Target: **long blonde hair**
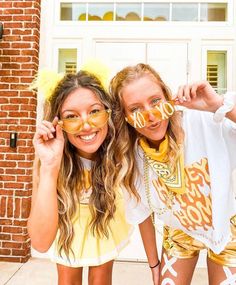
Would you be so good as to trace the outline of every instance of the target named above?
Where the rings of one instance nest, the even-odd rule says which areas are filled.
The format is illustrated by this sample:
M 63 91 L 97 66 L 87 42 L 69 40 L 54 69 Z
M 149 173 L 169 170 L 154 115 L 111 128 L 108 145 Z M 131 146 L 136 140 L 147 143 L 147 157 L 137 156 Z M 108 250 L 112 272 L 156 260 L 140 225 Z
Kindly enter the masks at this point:
M 125 188 L 139 200 L 139 196 L 134 186 L 136 177 L 138 175 L 135 158 L 135 143 L 138 137 L 137 131 L 126 122 L 124 108 L 122 102 L 122 93 L 125 87 L 131 83 L 145 76 L 150 76 L 155 79 L 162 89 L 164 95 L 167 100 L 171 100 L 172 96 L 170 90 L 163 81 L 158 73 L 151 67 L 149 65 L 140 63 L 134 66 L 129 66 L 123 69 L 114 76 L 110 84 L 110 91 L 113 101 L 114 122 L 116 127 L 117 136 L 116 141 L 116 159 L 120 166 L 120 177 Z M 173 116 L 170 118 L 167 130 L 167 133 L 169 137 L 169 150 L 168 155 L 171 166 L 175 167 L 175 163 L 179 156 L 180 150 L 184 137 L 184 132 L 181 126 L 181 116 L 180 112 L 175 112 Z
M 108 226 L 109 222 L 113 217 L 116 209 L 115 204 L 115 199 L 116 169 L 114 159 L 114 149 L 113 145 L 115 140 L 115 129 L 111 117 L 108 122 L 108 133 L 103 143 L 98 150 L 96 154 L 96 160 L 92 162 L 91 174 L 91 180 L 92 192 L 89 201 L 89 206 L 92 217 L 90 226 L 93 234 L 99 237 L 105 236 L 108 237 Z M 60 256 L 63 250 L 68 258 L 70 250 L 74 235 L 74 231 L 72 221 L 78 208 L 80 192 L 84 187 L 85 183 L 83 167 L 81 160 L 77 153 L 76 148 L 69 141 L 66 134 L 64 132 L 65 142 L 62 160 L 57 183 L 57 190 L 59 214 L 59 238 L 58 243 Z M 57 115 L 60 119 L 60 112 L 63 104 L 68 96 L 75 90 L 79 88 L 85 88 L 91 90 L 102 102 L 106 109 L 111 109 L 111 98 L 106 92 L 98 78 L 91 74 L 85 71 L 81 71 L 76 74 L 68 74 L 61 80 L 50 98 L 45 104 L 45 120 L 52 121 Z M 35 167 L 35 175 L 39 172 L 37 164 Z

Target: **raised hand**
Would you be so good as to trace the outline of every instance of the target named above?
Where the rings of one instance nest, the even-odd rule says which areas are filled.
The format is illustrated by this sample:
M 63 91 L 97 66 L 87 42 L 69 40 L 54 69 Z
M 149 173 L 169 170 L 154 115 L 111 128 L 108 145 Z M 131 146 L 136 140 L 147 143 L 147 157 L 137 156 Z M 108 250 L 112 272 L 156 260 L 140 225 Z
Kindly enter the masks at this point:
M 176 106 L 177 105 L 178 105 L 186 107 L 190 109 L 202 110 L 203 111 L 215 112 L 223 103 L 223 97 L 218 95 L 209 83 L 208 81 L 200 81 L 187 85 L 183 85 L 179 87 L 176 97 L 174 98 Z
M 37 126 L 36 132 L 33 139 L 33 143 L 35 150 L 36 154 L 40 160 L 41 164 L 42 165 L 52 167 L 60 167 L 61 159 L 63 154 L 64 144 L 64 137 L 61 129 L 59 125 L 57 125 L 58 119 L 59 118 L 54 118 L 53 122 L 43 121 Z

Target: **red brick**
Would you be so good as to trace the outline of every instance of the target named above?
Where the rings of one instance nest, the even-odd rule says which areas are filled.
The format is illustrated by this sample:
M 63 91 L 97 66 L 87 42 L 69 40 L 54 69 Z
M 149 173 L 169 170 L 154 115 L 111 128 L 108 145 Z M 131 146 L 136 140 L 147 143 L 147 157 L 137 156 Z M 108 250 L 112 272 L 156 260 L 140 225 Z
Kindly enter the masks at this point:
M 17 1 L 17 2 L 14 3 L 13 1 L 13 7 L 16 7 L 21 8 L 19 7 L 23 8 L 27 8 L 32 7 L 33 1 L 24 2 L 26 1 L 22 2 Z
M 4 188 L 8 188 L 12 189 L 10 188 L 15 189 L 23 189 L 24 188 L 24 184 L 23 183 L 19 183 L 13 182 L 14 183 L 7 182 L 9 183 L 5 182 L 4 184 Z
M 2 105 L 1 108 L 1 110 L 6 111 L 18 111 L 20 106 L 16 105 Z
M 12 36 L 14 35 L 10 36 L 8 35 L 4 37 L 4 40 L 7 41 L 16 42 L 17 41 L 21 41 L 21 36 L 15 36 L 17 35 Z
M 2 69 L 20 69 L 21 67 L 19 63 L 3 63 L 2 65 Z
M 0 224 L 3 225 L 12 225 L 12 220 L 10 219 L 0 219 Z
M 12 167 L 10 168 L 15 167 L 16 167 L 16 162 L 10 161 L 12 162 L 6 161 L 0 161 L 0 167 L 5 167 L 3 168 L 8 167 Z
M 20 92 L 20 97 L 32 97 L 33 92 L 32 91 L 22 90 Z
M 16 15 L 18 16 L 13 16 L 13 21 L 19 22 L 17 21 L 28 22 L 26 21 L 31 22 L 32 22 L 32 16 L 28 16 L 24 15 L 20 16 L 22 15 Z
M 17 196 L 22 197 L 30 197 L 32 195 L 32 191 L 30 190 L 25 190 L 29 184 L 26 185 L 24 190 L 16 190 L 15 193 L 16 198 Z M 32 183 L 30 184 L 31 186 L 32 189 Z
M 1 181 L 15 181 L 16 180 L 16 176 L 5 175 L 1 175 L 0 178 Z
M 3 50 L 3 55 L 20 55 L 20 50 L 12 49 L 6 49 L 8 50 Z
M 5 104 L 9 103 L 9 102 L 8 98 L 1 98 L 0 96 L 0 104 Z
M 11 60 L 11 58 L 7 56 L 0 56 L 0 62 L 3 62 L 1 63 L 6 62 L 10 62 Z
M 15 198 L 15 203 L 14 214 L 14 218 L 20 218 L 21 206 L 21 199 L 17 198 Z
M 9 84 L 0 84 L 0 89 L 9 89 Z
M 4 29 L 5 27 L 8 28 L 14 28 L 12 29 L 18 28 L 22 28 L 23 27 L 23 23 L 21 22 L 8 22 L 4 23 Z
M 11 250 L 7 249 L 1 249 L 0 247 L 0 255 L 10 255 L 11 254 Z
M 12 248 L 17 249 L 21 249 L 23 247 L 23 243 L 11 242 L 3 242 L 2 245 L 3 248 L 7 248 L 12 249 Z
M 3 232 L 8 233 L 21 234 L 23 231 L 24 230 L 20 227 L 14 227 L 6 226 L 4 227 L 3 228 Z
M 12 241 L 26 241 L 28 237 L 29 236 L 18 235 L 14 235 L 13 233 L 12 237 Z M 0 234 L 0 238 L 1 240 L 1 236 Z
M 12 23 L 12 16 L 8 15 L 0 15 L 0 21 L 6 23 L 4 22 L 11 21 Z
M 28 218 L 29 216 L 30 209 L 31 203 L 31 199 L 29 198 L 22 198 L 22 202 L 21 217 L 24 218 Z
M 13 216 L 13 201 L 12 197 L 8 197 L 7 202 L 7 216 L 8 218 L 12 218 Z M 5 186 L 5 183 L 4 184 Z
M 32 178 L 28 176 L 17 176 L 17 182 L 31 182 L 32 180 Z
M 12 117 L 18 117 L 16 118 L 24 117 L 28 117 L 28 112 L 9 112 L 9 116 Z
M 6 169 L 5 172 L 6 174 L 10 174 L 25 175 L 26 174 L 26 170 L 25 169 L 21 169 L 15 168 L 17 169 Z
M 4 256 L 6 257 L 1 256 L 3 257 L 0 257 L 0 260 L 6 262 L 22 262 L 20 257 L 11 257 L 13 256 L 8 257 Z
M 10 240 L 11 239 L 11 235 L 9 234 L 5 234 L 1 233 L 0 236 L 0 240 Z
M 11 8 L 13 4 L 13 1 L 4 1 L 6 2 L 3 1 L 1 2 L 0 3 L 0 8 Z
M 3 90 L 5 91 L 1 91 L 1 96 L 6 97 L 15 97 L 19 94 L 18 93 L 17 91 L 11 91 Z
M 0 195 L 11 196 L 13 196 L 13 191 L 11 190 L 0 189 Z M 4 186 L 0 187 L 3 188 L 3 187 Z
M 32 162 L 18 162 L 17 165 L 18 163 L 18 167 L 27 168 L 28 167 L 32 167 Z
M 27 227 L 27 220 L 14 220 L 14 225 L 16 226 Z
M 0 200 L 0 215 L 1 217 L 5 217 L 6 213 L 6 204 L 7 198 L 5 197 L 1 197 Z
M 11 70 L 0 70 L 0 76 L 10 76 L 11 74 Z
M 19 14 L 23 14 L 23 9 L 5 9 L 4 12 L 6 14 L 12 15 Z
M 4 42 L 0 42 L 0 49 L 5 49 L 10 48 L 10 43 Z
M 31 48 L 31 44 L 29 43 L 24 43 L 20 42 L 22 43 L 12 43 L 12 48 L 23 49 Z

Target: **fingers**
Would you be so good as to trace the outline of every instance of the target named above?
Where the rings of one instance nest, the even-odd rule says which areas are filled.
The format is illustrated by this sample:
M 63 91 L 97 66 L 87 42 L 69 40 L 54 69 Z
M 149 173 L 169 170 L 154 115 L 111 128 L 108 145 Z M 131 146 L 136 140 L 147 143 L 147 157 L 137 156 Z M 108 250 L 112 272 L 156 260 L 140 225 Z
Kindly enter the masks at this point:
M 210 86 L 208 82 L 206 81 L 200 81 L 198 82 L 197 82 L 190 84 L 183 85 L 179 87 L 177 94 L 175 98 L 176 104 L 186 105 L 187 104 L 199 96 L 199 94 L 203 93 L 203 90 L 209 88 L 208 85 Z
M 64 141 L 64 138 L 62 128 L 58 125 L 56 125 L 56 138 L 62 141 Z
M 45 120 L 41 122 L 37 127 L 35 135 L 35 140 L 47 141 L 54 138 L 54 134 L 56 131 L 55 127 L 54 127 L 52 122 L 49 122 Z
M 179 87 L 175 100 L 180 103 L 190 102 L 192 98 L 196 96 L 196 88 L 195 90 L 194 86 L 190 85 L 183 85 Z

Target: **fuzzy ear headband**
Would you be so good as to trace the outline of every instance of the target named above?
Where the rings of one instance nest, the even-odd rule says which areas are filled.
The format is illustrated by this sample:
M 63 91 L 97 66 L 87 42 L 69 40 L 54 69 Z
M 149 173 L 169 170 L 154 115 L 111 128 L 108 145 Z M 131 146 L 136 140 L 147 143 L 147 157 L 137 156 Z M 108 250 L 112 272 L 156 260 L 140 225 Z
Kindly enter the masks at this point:
M 64 78 L 65 74 L 63 73 L 58 73 L 52 70 L 48 69 L 43 69 L 38 72 L 38 73 L 33 81 L 29 87 L 29 90 L 37 90 L 41 93 L 42 93 L 45 99 L 45 100 L 49 100 L 55 89 L 58 85 L 60 81 Z M 109 80 L 109 70 L 107 66 L 97 59 L 89 59 L 80 69 L 88 72 L 96 76 L 101 82 L 101 83 L 105 90 L 108 90 Z

